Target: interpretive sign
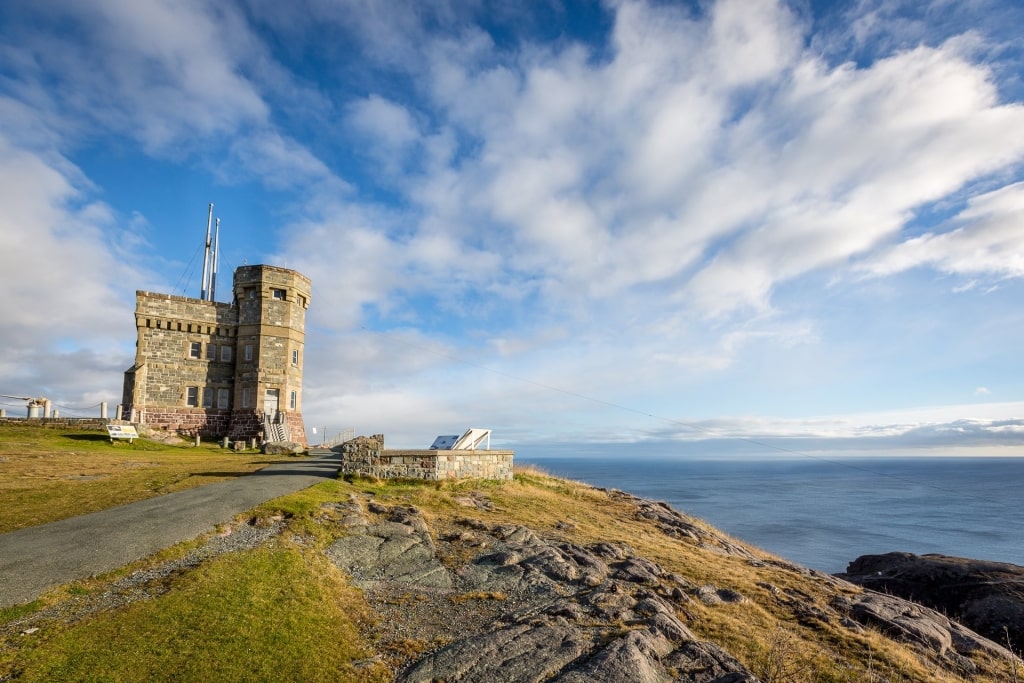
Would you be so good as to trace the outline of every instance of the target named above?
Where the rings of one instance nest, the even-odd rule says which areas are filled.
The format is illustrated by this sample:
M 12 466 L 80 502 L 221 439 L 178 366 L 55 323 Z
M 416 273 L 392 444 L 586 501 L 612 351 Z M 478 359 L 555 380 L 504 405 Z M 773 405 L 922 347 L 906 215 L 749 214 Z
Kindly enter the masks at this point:
M 134 439 L 139 438 L 139 435 L 134 425 L 119 425 L 109 424 L 105 426 L 107 430 L 112 443 L 113 443 L 115 439 L 125 439 L 129 440 L 129 443 L 133 443 Z

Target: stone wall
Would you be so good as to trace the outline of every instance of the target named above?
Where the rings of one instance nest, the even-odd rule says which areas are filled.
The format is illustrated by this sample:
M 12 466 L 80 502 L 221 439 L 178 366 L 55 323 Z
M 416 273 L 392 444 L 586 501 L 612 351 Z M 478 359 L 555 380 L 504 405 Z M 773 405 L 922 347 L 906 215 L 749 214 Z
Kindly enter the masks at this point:
M 105 431 L 107 425 L 111 420 L 100 418 L 78 418 L 74 417 L 44 418 L 18 418 L 6 417 L 0 419 L 0 425 L 29 425 L 37 427 L 60 429 L 72 428 L 90 431 L 92 430 Z
M 342 455 L 341 472 L 381 479 L 412 479 L 431 480 L 478 479 L 511 480 L 513 476 L 513 466 L 514 452 L 510 450 L 466 451 L 385 449 L 383 434 L 370 437 L 361 436 L 347 442 L 338 447 Z
M 218 438 L 229 433 L 232 413 L 228 410 L 161 407 L 156 407 L 141 412 L 137 416 L 139 423 L 153 427 L 171 430 L 183 435 L 190 436 L 199 435 L 205 437 Z
M 262 430 L 262 413 L 280 414 L 287 420 L 292 441 L 307 443 L 302 418 L 302 374 L 304 359 L 304 321 L 310 298 L 310 279 L 294 271 L 265 264 L 236 268 L 233 279 L 233 304 L 141 291 L 136 293 L 137 350 L 134 364 L 124 374 L 121 418 L 192 435 L 247 439 L 258 436 Z

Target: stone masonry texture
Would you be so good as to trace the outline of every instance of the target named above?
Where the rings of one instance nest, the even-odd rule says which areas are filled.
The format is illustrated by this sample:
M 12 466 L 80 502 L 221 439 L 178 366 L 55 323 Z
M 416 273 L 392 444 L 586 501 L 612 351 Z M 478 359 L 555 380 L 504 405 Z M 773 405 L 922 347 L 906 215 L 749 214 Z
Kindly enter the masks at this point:
M 429 480 L 476 479 L 509 480 L 513 479 L 513 466 L 514 452 L 510 450 L 475 450 L 469 451 L 384 449 L 384 435 L 375 435 L 370 437 L 362 436 L 346 442 L 339 447 L 342 454 L 341 473 L 385 479 L 414 479 Z
M 231 304 L 142 291 L 136 293 L 137 352 L 134 365 L 125 372 L 121 418 L 190 435 L 247 439 L 261 435 L 265 414 L 288 427 L 290 441 L 307 444 L 301 410 L 305 312 L 310 302 L 310 279 L 294 271 L 263 264 L 236 268 L 233 280 L 233 300 Z

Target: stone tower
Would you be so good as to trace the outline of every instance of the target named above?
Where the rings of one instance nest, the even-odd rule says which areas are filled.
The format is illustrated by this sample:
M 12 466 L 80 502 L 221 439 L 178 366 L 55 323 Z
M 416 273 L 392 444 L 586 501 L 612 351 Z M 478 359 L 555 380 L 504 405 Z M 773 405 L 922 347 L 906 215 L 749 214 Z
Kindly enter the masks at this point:
M 300 443 L 307 443 L 302 416 L 302 371 L 304 360 L 304 321 L 310 298 L 311 281 L 296 271 L 265 265 L 241 266 L 235 270 L 233 288 L 235 305 L 238 311 L 234 400 L 231 437 L 240 438 L 265 429 L 267 439 L 287 438 Z M 286 425 L 286 430 L 280 430 L 277 425 Z
M 136 292 L 137 345 L 135 363 L 125 372 L 122 419 L 189 434 L 240 439 L 262 436 L 268 440 L 287 440 L 307 444 L 301 412 L 305 313 L 310 301 L 311 281 L 296 271 L 265 265 L 252 265 L 235 269 L 232 304 L 142 291 Z

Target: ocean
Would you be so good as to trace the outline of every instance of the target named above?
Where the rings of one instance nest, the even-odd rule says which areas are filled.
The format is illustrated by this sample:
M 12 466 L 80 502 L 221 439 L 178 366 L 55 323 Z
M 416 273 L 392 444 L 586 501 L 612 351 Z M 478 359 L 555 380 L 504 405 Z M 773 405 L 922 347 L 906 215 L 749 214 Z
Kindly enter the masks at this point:
M 781 457 L 740 459 L 630 455 L 625 448 L 622 456 L 562 456 L 542 457 L 516 454 L 517 463 L 533 463 L 551 474 L 629 492 L 639 496 L 667 502 L 684 513 L 704 519 L 716 527 L 755 546 L 805 566 L 830 573 L 842 572 L 859 555 L 903 551 L 919 554 L 936 553 L 1024 565 L 1024 458 L 904 457 L 839 458 Z

